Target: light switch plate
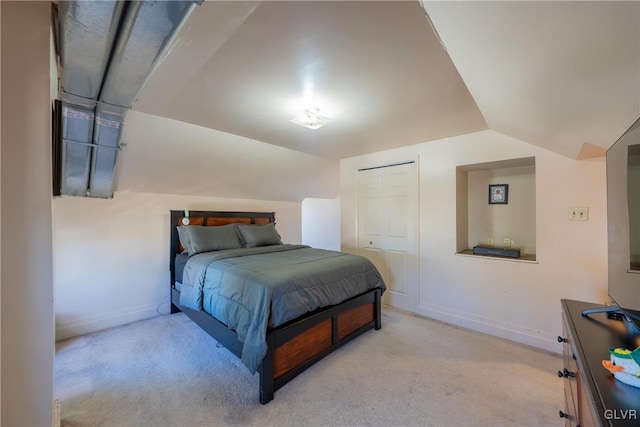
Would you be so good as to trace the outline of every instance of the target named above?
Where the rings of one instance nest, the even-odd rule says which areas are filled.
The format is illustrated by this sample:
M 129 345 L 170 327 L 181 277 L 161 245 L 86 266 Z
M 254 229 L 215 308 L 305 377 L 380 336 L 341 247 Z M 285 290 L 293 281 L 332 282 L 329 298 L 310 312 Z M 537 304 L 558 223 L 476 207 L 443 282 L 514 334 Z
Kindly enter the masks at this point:
M 588 207 L 569 207 L 568 210 L 568 217 L 570 221 L 587 221 L 588 219 Z

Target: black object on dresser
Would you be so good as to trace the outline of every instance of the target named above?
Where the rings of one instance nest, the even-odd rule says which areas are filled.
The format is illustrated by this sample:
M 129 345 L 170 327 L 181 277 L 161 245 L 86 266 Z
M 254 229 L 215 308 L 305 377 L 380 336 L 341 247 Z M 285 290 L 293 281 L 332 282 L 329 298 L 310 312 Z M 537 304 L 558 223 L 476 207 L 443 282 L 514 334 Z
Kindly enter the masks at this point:
M 602 361 L 610 359 L 608 348 L 619 347 L 633 350 L 640 345 L 640 336 L 630 336 L 621 321 L 609 318 L 606 313 L 591 314 L 587 317 L 582 315 L 582 310 L 595 308 L 599 306 L 591 303 L 561 299 L 563 318 L 563 335 L 558 337 L 558 341 L 563 343 L 563 367 L 558 372 L 558 376 L 564 379 L 565 409 L 559 411 L 559 416 L 565 419 L 565 425 L 586 427 L 597 426 L 640 426 L 640 388 L 636 388 L 617 381 L 602 365 Z

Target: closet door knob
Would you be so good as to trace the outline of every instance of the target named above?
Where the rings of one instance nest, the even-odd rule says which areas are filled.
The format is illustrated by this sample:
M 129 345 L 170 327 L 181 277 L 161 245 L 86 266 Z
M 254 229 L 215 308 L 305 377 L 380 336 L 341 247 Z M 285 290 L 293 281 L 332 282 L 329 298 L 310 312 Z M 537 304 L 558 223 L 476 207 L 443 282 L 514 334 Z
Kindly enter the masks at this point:
M 569 418 L 570 416 L 562 411 L 560 409 L 559 413 L 559 417 L 562 418 Z
M 567 339 L 560 336 L 558 336 L 557 339 L 559 343 L 569 342 L 568 341 Z

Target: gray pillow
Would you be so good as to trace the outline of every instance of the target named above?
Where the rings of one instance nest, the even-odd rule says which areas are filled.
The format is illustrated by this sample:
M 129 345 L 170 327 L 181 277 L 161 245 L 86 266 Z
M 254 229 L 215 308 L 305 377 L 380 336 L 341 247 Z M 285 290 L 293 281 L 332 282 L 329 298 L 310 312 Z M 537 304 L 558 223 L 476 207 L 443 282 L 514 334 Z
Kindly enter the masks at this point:
M 188 251 L 189 255 L 192 255 L 203 252 L 231 249 L 237 249 L 242 248 L 242 243 L 239 237 L 234 224 L 220 226 L 185 226 L 188 236 L 189 244 Z
M 190 241 L 189 235 L 187 231 L 187 226 L 176 226 L 179 238 L 179 240 L 183 248 L 183 253 L 185 253 L 189 254 L 190 252 L 189 248 L 191 244 Z
M 237 224 L 237 228 L 245 248 L 272 245 L 278 245 L 282 244 L 281 238 L 276 230 L 274 222 L 266 225 L 257 225 Z

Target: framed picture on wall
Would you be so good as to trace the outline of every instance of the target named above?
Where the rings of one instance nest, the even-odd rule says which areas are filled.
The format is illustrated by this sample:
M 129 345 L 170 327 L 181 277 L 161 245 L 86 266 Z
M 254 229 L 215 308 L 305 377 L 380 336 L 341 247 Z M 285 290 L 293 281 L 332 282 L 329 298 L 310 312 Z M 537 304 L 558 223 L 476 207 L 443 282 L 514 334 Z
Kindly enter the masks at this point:
M 488 204 L 508 204 L 508 184 L 489 184 L 489 189 Z

